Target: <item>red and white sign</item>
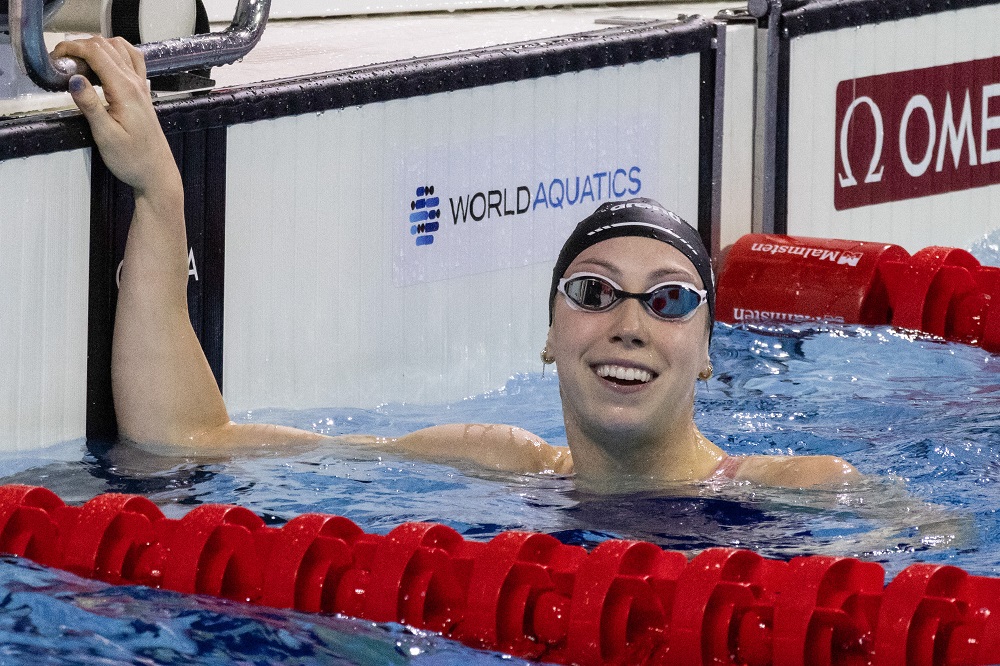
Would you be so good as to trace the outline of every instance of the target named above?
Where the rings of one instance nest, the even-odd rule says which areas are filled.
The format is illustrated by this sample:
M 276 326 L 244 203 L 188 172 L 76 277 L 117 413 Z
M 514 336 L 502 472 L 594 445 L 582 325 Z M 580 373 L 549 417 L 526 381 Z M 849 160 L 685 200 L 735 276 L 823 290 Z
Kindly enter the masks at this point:
M 842 81 L 837 87 L 834 204 L 837 211 L 877 204 L 1000 184 L 1000 57 L 984 59 Z

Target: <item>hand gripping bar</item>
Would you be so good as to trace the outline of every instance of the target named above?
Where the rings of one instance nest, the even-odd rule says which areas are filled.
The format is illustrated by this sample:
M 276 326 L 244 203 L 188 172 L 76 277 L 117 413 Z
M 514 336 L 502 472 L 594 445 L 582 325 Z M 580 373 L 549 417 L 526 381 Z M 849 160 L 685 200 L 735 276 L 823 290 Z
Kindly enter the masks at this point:
M 153 76 L 233 63 L 247 54 L 260 40 L 268 17 L 270 0 L 239 0 L 232 23 L 223 31 L 142 44 L 136 46 L 144 55 L 148 75 Z M 22 69 L 37 86 L 50 91 L 65 91 L 72 76 L 78 74 L 87 76 L 91 72 L 83 61 L 73 58 L 51 58 L 45 46 L 43 35 L 44 13 L 42 0 L 9 0 L 9 30 L 15 56 Z

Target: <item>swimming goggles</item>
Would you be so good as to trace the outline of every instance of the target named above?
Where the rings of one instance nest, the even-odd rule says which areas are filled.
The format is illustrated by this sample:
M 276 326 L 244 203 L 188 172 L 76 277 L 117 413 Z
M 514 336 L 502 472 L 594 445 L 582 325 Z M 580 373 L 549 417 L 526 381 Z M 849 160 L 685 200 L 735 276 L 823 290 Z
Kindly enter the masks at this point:
M 694 313 L 707 299 L 707 291 L 698 288 L 691 283 L 674 281 L 657 284 L 644 293 L 634 293 L 625 291 L 618 285 L 606 277 L 590 273 L 576 273 L 559 281 L 557 288 L 567 299 L 567 304 L 574 309 L 591 312 L 604 312 L 616 306 L 622 299 L 631 298 L 639 300 L 652 315 L 660 319 L 670 321 L 683 321 L 692 317 Z

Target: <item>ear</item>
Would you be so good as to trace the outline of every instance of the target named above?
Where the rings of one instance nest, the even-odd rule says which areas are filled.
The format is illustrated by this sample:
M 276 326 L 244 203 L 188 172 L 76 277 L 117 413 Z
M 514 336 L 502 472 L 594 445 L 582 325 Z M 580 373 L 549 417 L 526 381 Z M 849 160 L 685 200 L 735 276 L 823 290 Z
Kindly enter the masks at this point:
M 555 362 L 555 358 L 552 351 L 553 347 L 553 335 L 552 328 L 550 327 L 546 338 L 546 342 L 541 353 L 542 362 L 546 364 Z
M 708 345 L 706 345 L 701 369 L 698 374 L 698 380 L 706 381 L 712 377 L 714 370 L 710 355 L 708 349 Z

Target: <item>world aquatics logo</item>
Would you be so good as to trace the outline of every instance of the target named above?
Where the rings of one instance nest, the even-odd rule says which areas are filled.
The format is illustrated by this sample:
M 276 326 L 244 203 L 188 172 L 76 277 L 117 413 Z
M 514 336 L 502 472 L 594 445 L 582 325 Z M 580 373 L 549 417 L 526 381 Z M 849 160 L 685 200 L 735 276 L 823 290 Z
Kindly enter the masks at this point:
M 434 196 L 434 185 L 425 185 L 416 187 L 415 197 L 410 203 L 409 225 L 411 235 L 415 236 L 415 242 L 416 246 L 431 245 L 435 239 L 433 233 L 437 231 L 439 227 L 438 219 L 440 218 L 439 197 Z

